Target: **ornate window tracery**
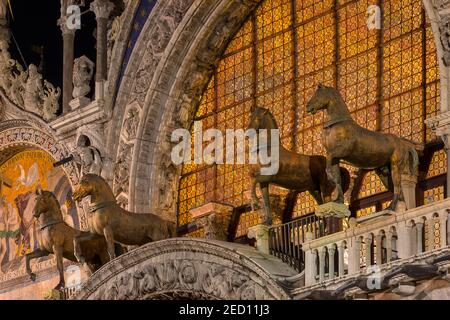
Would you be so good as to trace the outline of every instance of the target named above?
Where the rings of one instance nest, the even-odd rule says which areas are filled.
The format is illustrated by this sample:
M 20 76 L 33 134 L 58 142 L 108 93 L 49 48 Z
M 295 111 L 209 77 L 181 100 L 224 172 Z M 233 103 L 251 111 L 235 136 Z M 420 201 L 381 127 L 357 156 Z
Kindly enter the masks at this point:
M 319 83 L 337 87 L 342 94 L 355 120 L 368 129 L 393 133 L 425 145 L 425 155 L 428 145 L 434 145 L 434 155 L 420 161 L 428 161 L 426 172 L 422 172 L 422 180 L 434 178 L 433 185 L 419 183 L 419 204 L 426 203 L 425 199 L 438 199 L 444 196 L 445 155 L 434 134 L 423 124 L 426 118 L 436 115 L 440 102 L 439 73 L 433 34 L 420 0 L 379 0 L 375 2 L 366 0 L 265 0 L 243 26 L 230 43 L 204 94 L 195 119 L 203 122 L 203 128 L 214 127 L 224 132 L 227 128 L 245 128 L 249 120 L 250 108 L 257 105 L 269 108 L 274 115 L 281 131 L 281 140 L 285 148 L 306 154 L 324 154 L 321 136 L 325 114 L 308 115 L 304 107 Z M 178 212 L 178 225 L 190 222 L 189 209 L 211 201 L 229 203 L 236 207 L 249 205 L 248 192 L 250 185 L 247 165 L 184 165 L 180 182 Z M 359 216 L 385 208 L 388 203 L 386 189 L 374 172 L 367 172 L 351 200 L 356 202 L 353 208 Z M 306 191 L 297 195 L 290 217 L 294 218 L 313 213 L 315 202 Z M 368 9 L 369 5 L 378 5 L 382 13 L 381 29 L 368 29 Z M 244 234 L 245 229 L 259 222 L 257 215 L 249 211 L 242 215 L 237 228 L 238 235 Z M 288 191 L 276 188 L 271 191 L 280 193 L 285 197 Z

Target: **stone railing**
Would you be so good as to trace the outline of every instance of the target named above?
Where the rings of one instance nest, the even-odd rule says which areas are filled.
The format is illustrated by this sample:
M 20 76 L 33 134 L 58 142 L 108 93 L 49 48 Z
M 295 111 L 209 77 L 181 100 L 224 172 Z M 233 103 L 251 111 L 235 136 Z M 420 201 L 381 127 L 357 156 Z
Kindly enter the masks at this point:
M 450 243 L 450 223 L 446 223 L 450 212 L 450 198 L 438 202 L 401 212 L 383 211 L 357 220 L 352 217 L 347 230 L 320 238 L 315 239 L 312 233 L 308 234 L 308 240 L 302 246 L 305 257 L 305 286 L 310 286 L 339 277 L 349 276 L 365 271 L 369 272 L 376 266 L 380 266 L 395 260 L 406 258 L 445 247 Z
M 299 272 L 303 271 L 304 267 L 304 255 L 302 249 L 302 244 L 307 240 L 306 237 L 309 231 L 316 238 L 324 237 L 325 231 L 325 221 L 313 214 L 299 218 L 287 223 L 270 227 L 268 236 L 269 252 L 272 255 L 279 258 L 284 262 L 288 264 Z

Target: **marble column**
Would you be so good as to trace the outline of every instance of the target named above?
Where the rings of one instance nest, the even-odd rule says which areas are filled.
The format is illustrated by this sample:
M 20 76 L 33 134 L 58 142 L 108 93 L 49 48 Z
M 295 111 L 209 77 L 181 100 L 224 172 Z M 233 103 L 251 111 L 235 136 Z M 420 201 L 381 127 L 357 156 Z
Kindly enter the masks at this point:
M 328 245 L 328 265 L 329 263 L 328 270 L 328 279 L 333 279 L 335 276 L 335 260 L 334 256 L 336 251 L 336 248 L 334 244 L 330 244 L 332 245 Z
M 440 227 L 440 248 L 443 248 L 447 246 L 448 245 L 447 240 L 447 221 L 448 215 L 447 210 L 440 212 L 440 219 L 439 217 Z
M 392 259 L 392 249 L 393 233 L 391 229 L 387 234 L 386 237 L 386 261 L 387 263 L 391 261 Z
M 108 20 L 111 13 L 114 8 L 114 4 L 107 0 L 96 0 L 90 4 L 90 10 L 94 12 L 96 17 L 97 25 L 97 39 L 96 72 L 96 99 L 104 99 L 104 90 L 103 86 L 107 78 L 107 30 Z
M 378 234 L 375 239 L 376 249 L 376 255 L 375 253 L 376 259 L 376 265 L 380 266 L 383 263 L 382 258 L 383 240 L 383 236 L 382 234 Z
M 338 244 L 338 258 L 339 262 L 338 267 L 339 268 L 338 273 L 339 277 L 341 277 L 345 275 L 345 263 L 344 259 L 345 249 L 345 242 L 343 241 Z
M 365 249 L 364 254 L 365 258 L 365 262 L 366 268 L 372 265 L 371 259 L 372 255 L 372 240 L 372 235 L 368 234 L 370 235 L 366 235 L 364 239 Z
M 61 29 L 63 40 L 63 79 L 62 102 L 62 110 L 64 114 L 70 111 L 69 103 L 72 99 L 73 85 L 73 74 L 74 52 L 74 45 L 75 33 L 76 29 L 70 29 L 67 24 L 67 17 L 64 16 L 59 19 L 58 23 Z
M 416 175 L 410 175 L 402 174 L 401 178 L 401 182 L 404 198 L 406 205 L 407 209 L 409 210 L 416 207 L 416 187 L 418 179 Z
M 323 282 L 325 279 L 325 259 L 327 250 L 325 246 L 324 246 L 319 249 L 319 282 Z
M 361 238 L 357 237 L 353 239 L 349 248 L 349 259 L 348 274 L 352 274 L 356 273 L 360 271 L 360 258 Z
M 416 237 L 417 243 L 416 247 L 417 251 L 417 254 L 424 252 L 423 243 L 422 238 L 423 240 L 423 229 L 424 223 L 422 222 L 416 222 L 416 226 L 417 238 Z

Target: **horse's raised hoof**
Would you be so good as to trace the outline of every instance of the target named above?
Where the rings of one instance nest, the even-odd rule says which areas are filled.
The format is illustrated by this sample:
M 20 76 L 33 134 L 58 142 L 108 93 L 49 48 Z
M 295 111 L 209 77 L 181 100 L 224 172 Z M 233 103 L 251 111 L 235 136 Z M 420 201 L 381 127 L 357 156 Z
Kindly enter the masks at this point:
M 36 279 L 36 274 L 34 273 L 30 273 L 29 275 L 30 279 L 34 282 Z

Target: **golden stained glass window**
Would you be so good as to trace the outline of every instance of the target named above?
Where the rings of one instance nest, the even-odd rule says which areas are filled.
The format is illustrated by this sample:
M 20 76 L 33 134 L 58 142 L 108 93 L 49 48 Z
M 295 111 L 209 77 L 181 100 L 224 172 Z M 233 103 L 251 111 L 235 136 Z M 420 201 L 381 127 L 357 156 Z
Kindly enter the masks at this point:
M 342 94 L 355 120 L 361 125 L 372 130 L 380 130 L 393 133 L 418 142 L 429 142 L 437 137 L 424 126 L 424 119 L 435 115 L 439 107 L 439 72 L 433 35 L 422 6 L 422 0 L 382 0 L 383 29 L 368 29 L 367 24 L 367 7 L 375 3 L 369 0 L 265 0 L 243 26 L 230 43 L 205 92 L 196 116 L 204 123 L 204 128 L 214 126 L 221 130 L 247 127 L 251 107 L 256 105 L 269 108 L 274 115 L 281 131 L 281 140 L 285 148 L 306 154 L 325 154 L 321 139 L 325 115 L 322 111 L 314 115 L 307 114 L 305 108 L 306 103 L 320 83 L 337 87 Z M 247 165 L 185 165 L 180 182 L 179 205 L 179 225 L 190 222 L 189 209 L 211 200 L 229 203 L 235 206 L 248 204 L 248 197 L 244 196 L 250 188 Z M 378 177 L 373 172 L 366 174 L 358 197 L 367 197 L 385 190 Z M 292 217 L 297 217 L 313 212 L 316 203 L 308 192 L 298 194 Z M 257 218 L 248 213 L 242 217 L 238 229 L 238 234 L 244 234 L 245 229 L 257 222 Z M 436 172 L 444 170 L 446 164 L 440 160 L 443 165 Z

